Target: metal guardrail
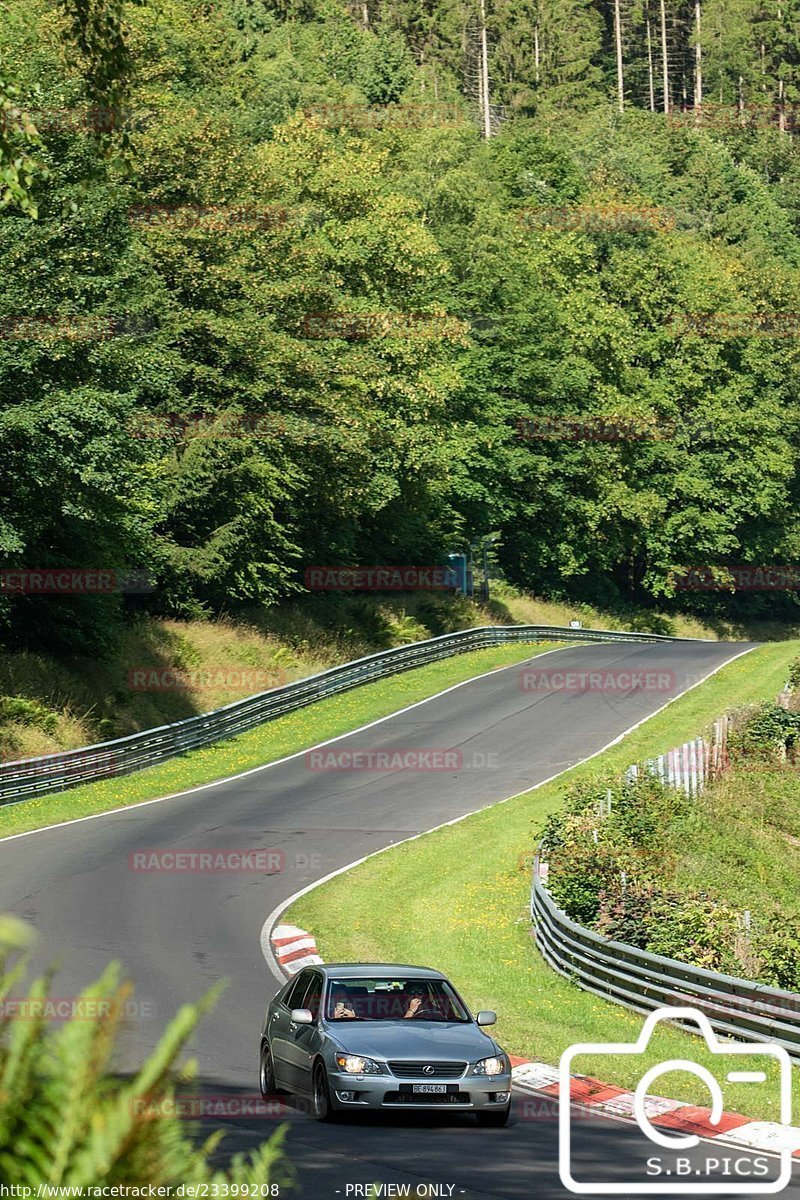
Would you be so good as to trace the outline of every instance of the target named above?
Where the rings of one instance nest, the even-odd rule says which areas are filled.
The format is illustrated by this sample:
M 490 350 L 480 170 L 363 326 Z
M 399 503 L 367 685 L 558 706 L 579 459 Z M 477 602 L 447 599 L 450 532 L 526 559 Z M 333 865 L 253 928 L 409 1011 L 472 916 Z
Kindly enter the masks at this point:
M 57 792 L 95 780 L 125 775 L 250 730 L 263 723 L 350 688 L 463 652 L 518 641 L 568 640 L 585 641 L 697 642 L 705 639 L 673 638 L 655 634 L 581 629 L 551 626 L 485 626 L 461 631 L 379 652 L 232 703 L 219 709 L 111 741 L 71 751 L 0 764 L 0 805 Z
M 531 912 L 537 945 L 549 965 L 587 991 L 641 1013 L 663 1006 L 693 1006 L 706 1014 L 715 1031 L 737 1039 L 777 1042 L 795 1059 L 800 1060 L 800 995 L 682 963 L 609 939 L 572 921 L 554 902 L 541 879 L 537 855 L 531 897 Z M 685 1027 L 695 1033 L 698 1028 L 689 1022 Z

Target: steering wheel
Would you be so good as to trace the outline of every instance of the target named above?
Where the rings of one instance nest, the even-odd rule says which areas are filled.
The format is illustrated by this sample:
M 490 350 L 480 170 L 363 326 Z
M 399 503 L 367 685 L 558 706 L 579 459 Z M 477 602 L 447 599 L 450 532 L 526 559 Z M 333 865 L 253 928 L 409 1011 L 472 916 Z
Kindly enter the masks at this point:
M 417 1011 L 413 1014 L 414 1018 L 435 1019 L 433 1020 L 443 1019 L 442 1015 L 439 1010 L 432 1005 L 423 1003 Z

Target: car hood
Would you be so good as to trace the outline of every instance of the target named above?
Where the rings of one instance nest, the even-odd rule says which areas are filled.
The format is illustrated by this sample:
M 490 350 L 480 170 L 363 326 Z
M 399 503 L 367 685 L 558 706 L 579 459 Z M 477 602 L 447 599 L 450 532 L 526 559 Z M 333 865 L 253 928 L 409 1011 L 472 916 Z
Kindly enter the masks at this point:
M 414 1024 L 411 1020 L 379 1022 L 359 1022 L 342 1029 L 343 1022 L 328 1027 L 330 1035 L 345 1052 L 377 1057 L 397 1059 L 457 1059 L 474 1060 L 497 1053 L 500 1047 L 476 1025 L 444 1022 Z

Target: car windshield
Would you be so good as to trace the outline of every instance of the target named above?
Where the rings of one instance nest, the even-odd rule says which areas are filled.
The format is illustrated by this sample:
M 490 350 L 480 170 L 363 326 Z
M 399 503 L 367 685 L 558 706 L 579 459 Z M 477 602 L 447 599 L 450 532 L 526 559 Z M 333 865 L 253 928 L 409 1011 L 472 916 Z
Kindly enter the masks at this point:
M 469 1023 L 470 1017 L 448 983 L 444 980 L 407 977 L 398 979 L 383 978 L 379 979 L 362 978 L 332 979 L 329 983 L 325 1012 L 327 1020 L 396 1021 L 407 1020 Z

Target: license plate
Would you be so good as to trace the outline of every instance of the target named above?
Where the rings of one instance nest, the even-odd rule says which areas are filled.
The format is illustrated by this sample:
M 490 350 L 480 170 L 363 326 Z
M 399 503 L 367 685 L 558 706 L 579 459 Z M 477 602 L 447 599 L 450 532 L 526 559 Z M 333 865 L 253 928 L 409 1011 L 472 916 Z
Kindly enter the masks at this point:
M 414 1093 L 424 1093 L 447 1094 L 447 1084 L 438 1084 L 419 1083 L 413 1084 L 412 1089 Z

